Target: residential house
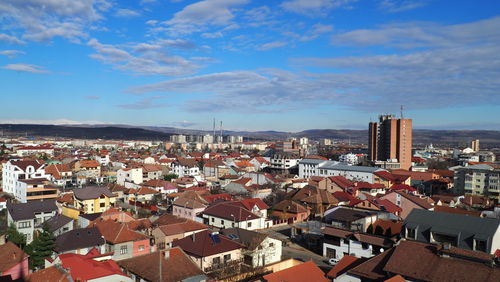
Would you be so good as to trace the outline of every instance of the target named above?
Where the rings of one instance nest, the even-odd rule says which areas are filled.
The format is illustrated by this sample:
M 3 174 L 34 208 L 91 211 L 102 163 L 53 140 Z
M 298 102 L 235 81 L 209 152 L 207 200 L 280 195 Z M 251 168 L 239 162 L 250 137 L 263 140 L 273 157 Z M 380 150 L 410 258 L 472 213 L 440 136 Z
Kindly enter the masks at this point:
M 99 163 L 95 160 L 81 160 L 74 163 L 73 171 L 76 178 L 76 183 L 82 185 L 80 184 L 93 183 L 102 183 L 103 181 L 101 174 L 101 167 Z
M 374 223 L 377 219 L 377 214 L 376 212 L 357 209 L 342 207 L 336 207 L 325 212 L 324 222 L 333 226 L 334 227 L 347 230 L 356 231 L 366 232 L 368 226 Z
M 314 281 L 319 282 L 324 282 L 329 281 L 325 276 L 324 272 L 312 261 L 308 261 L 276 272 L 269 274 L 263 276 L 263 280 L 267 282 L 280 282 L 284 281 L 291 282 Z
M 340 162 L 326 160 L 314 159 L 302 159 L 299 163 L 299 178 L 308 178 L 312 176 L 320 176 L 324 177 L 333 176 L 343 176 L 347 179 L 351 181 L 362 181 L 371 183 L 375 183 L 375 172 L 380 171 L 384 171 L 383 169 L 375 167 L 361 166 L 352 166 L 339 163 Z
M 395 240 L 382 236 L 347 230 L 329 226 L 326 226 L 322 233 L 324 234 L 323 247 L 323 256 L 330 258 L 340 259 L 344 256 L 348 255 L 358 257 L 363 257 L 368 258 L 381 253 L 390 248 L 395 244 Z
M 331 193 L 326 190 L 320 189 L 314 186 L 309 185 L 302 188 L 293 190 L 287 194 L 287 197 L 293 200 L 301 203 L 305 206 L 310 208 L 313 215 L 321 217 L 327 209 L 337 205 L 339 202 Z
M 206 281 L 208 279 L 197 265 L 180 248 L 176 247 L 168 250 L 154 252 L 152 253 L 118 261 L 118 265 L 123 269 L 124 273 L 132 277 L 133 281 L 171 282 L 184 281 Z
M 250 230 L 261 229 L 266 228 L 266 219 L 255 214 L 238 204 L 234 204 L 231 202 L 221 202 L 205 209 L 202 214 L 204 224 L 210 225 L 215 227 L 224 229 L 225 228 L 237 227 Z
M 15 195 L 19 194 L 16 190 L 18 180 L 25 180 L 33 178 L 47 178 L 45 171 L 46 164 L 42 162 L 37 160 L 33 161 L 29 160 L 24 161 L 18 160 L 11 160 L 4 164 L 3 163 L 2 174 L 2 183 L 3 191 Z
M 113 259 L 118 260 L 125 259 L 136 256 L 149 253 L 151 252 L 150 241 L 150 237 L 142 233 L 131 230 L 126 224 L 110 220 L 98 219 L 89 225 L 91 227 L 97 227 L 104 238 L 106 242 L 105 247 L 105 253 L 113 252 Z
M 173 247 L 180 247 L 195 263 L 200 269 L 206 273 L 214 272 L 220 270 L 221 268 L 233 266 L 238 269 L 241 262 L 243 245 L 233 241 L 225 236 L 209 230 L 195 233 L 190 236 L 177 240 L 173 241 Z
M 203 175 L 207 178 L 213 180 L 217 180 L 221 177 L 229 172 L 229 169 L 226 165 L 223 160 L 213 159 L 211 159 L 204 163 L 203 168 Z
M 195 191 L 187 191 L 180 195 L 172 204 L 173 208 L 172 209 L 172 214 L 181 217 L 189 219 L 194 220 L 196 219 L 197 215 L 204 211 L 207 206 L 208 206 L 208 202 L 200 196 L 200 194 Z
M 354 282 L 369 281 L 481 281 L 490 282 L 497 281 L 500 274 L 500 268 L 496 267 L 492 267 L 492 256 L 479 255 L 475 252 L 460 250 L 455 248 L 445 249 L 439 246 L 419 242 L 402 240 L 397 246 L 380 254 L 358 264 L 353 264 L 353 267 L 349 269 L 335 279 L 334 281 L 350 281 Z
M 84 255 L 71 253 L 59 254 L 54 260 L 50 262 L 46 260 L 46 268 L 56 266 L 65 269 L 68 274 L 71 275 L 72 281 L 109 281 L 134 282 L 131 278 L 125 275 L 115 261 L 109 258 L 107 254 L 103 255 L 96 251 L 92 251 Z
M 143 203 L 147 203 L 153 200 L 154 196 L 156 195 L 160 195 L 160 192 L 152 188 L 146 187 L 140 187 L 142 188 L 134 189 L 129 189 L 129 191 L 125 194 L 129 194 L 125 198 L 129 200 L 127 201 L 137 201 Z
M 0 280 L 5 281 L 14 281 L 18 280 L 23 281 L 27 277 L 29 272 L 28 267 L 28 257 L 30 257 L 12 242 L 8 242 L 0 246 Z
M 433 205 L 434 200 L 431 199 L 425 196 L 418 196 L 397 191 L 392 191 L 380 197 L 380 199 L 388 200 L 389 201 L 402 209 L 399 215 L 404 220 L 413 209 L 420 209 L 433 210 L 434 206 Z
M 425 209 L 413 209 L 404 221 L 404 225 L 401 236 L 407 239 L 428 243 L 437 244 L 443 244 L 461 249 L 493 254 L 498 249 L 500 249 L 500 219 L 494 218 L 483 218 L 465 215 L 442 212 L 423 210 Z
M 34 230 L 41 230 L 41 225 L 46 221 L 55 216 L 58 211 L 58 208 L 55 203 L 55 200 L 46 200 L 44 201 L 32 201 L 25 203 L 13 204 L 15 203 L 7 203 L 7 220 L 9 225 L 14 224 L 18 232 L 25 235 L 27 244 L 31 243 L 34 238 Z
M 270 237 L 269 235 L 241 228 L 230 228 L 221 230 L 221 233 L 236 242 L 241 244 L 246 247 L 242 252 L 244 264 L 252 268 L 257 268 L 281 261 L 282 251 L 282 243 L 281 241 Z
M 115 205 L 116 196 L 112 193 L 111 193 L 107 187 L 91 186 L 83 188 L 77 189 L 73 191 L 75 207 L 83 211 L 83 213 L 92 213 L 101 212 L 105 211 L 111 207 Z
M 171 164 L 172 170 L 172 172 L 180 177 L 188 176 L 192 176 L 198 180 L 196 181 L 201 181 L 201 176 L 199 167 L 198 162 L 194 159 L 179 158 Z
M 354 183 L 349 180 L 343 176 L 331 176 L 329 177 L 322 177 L 318 182 L 317 187 L 320 189 L 325 190 L 331 193 L 338 192 L 344 192 L 348 190 L 350 188 L 354 187 Z
M 142 184 L 143 180 L 143 175 L 142 168 L 122 168 L 124 169 L 119 169 L 117 172 L 117 184 L 124 186 L 127 188 L 136 187 L 136 185 Z
M 386 199 L 382 199 L 366 194 L 362 194 L 357 198 L 350 201 L 349 206 L 360 209 L 376 211 L 379 215 L 381 217 L 392 219 L 399 219 L 402 209 L 395 204 Z
M 152 164 L 147 164 L 147 163 L 142 166 L 142 174 L 143 172 L 142 182 L 146 182 L 152 180 L 159 180 L 161 177 L 163 173 L 162 167 L 160 165 Z
M 148 187 L 154 189 L 163 194 L 167 194 L 176 193 L 178 192 L 178 188 L 175 185 L 168 181 L 156 179 L 152 179 L 142 183 L 143 186 Z
M 94 227 L 89 228 L 81 228 L 72 230 L 59 235 L 56 237 L 54 250 L 57 254 L 70 253 L 85 255 L 89 253 L 93 249 L 99 250 L 102 254 L 105 250 L 105 241 L 100 232 L 98 228 Z
M 51 231 L 54 236 L 57 236 L 74 229 L 73 228 L 74 221 L 72 218 L 65 216 L 61 214 L 58 214 L 51 218 L 46 221 L 46 223 L 48 226 L 50 233 Z
M 68 282 L 72 282 L 73 280 L 67 270 L 59 266 L 52 266 L 45 268 L 32 273 L 27 277 L 26 281 L 30 282 L 49 281 Z
M 226 192 L 232 195 L 244 195 L 249 193 L 250 187 L 252 184 L 252 179 L 250 178 L 240 178 L 240 179 L 229 182 L 228 184 L 223 187 Z
M 176 216 L 169 214 L 163 214 L 152 224 L 157 227 L 152 230 L 152 235 L 155 239 L 156 245 L 158 249 L 167 249 L 171 247 L 174 240 L 181 239 L 191 235 L 195 233 L 207 230 L 208 226 L 204 224 L 188 219 Z
M 56 186 L 50 184 L 46 178 L 32 178 L 30 179 L 20 180 L 16 181 L 16 185 L 15 192 L 14 196 L 19 202 L 24 203 L 28 201 L 36 200 L 40 200 L 57 199 L 59 191 Z
M 271 217 L 273 221 L 273 225 L 292 224 L 297 222 L 306 221 L 309 216 L 311 212 L 310 209 L 303 206 L 293 201 L 289 200 L 283 200 L 273 206 L 273 211 Z
M 45 167 L 45 173 L 50 176 L 49 179 L 54 183 L 59 186 L 64 186 L 72 183 L 72 173 L 71 166 L 68 164 L 53 164 Z

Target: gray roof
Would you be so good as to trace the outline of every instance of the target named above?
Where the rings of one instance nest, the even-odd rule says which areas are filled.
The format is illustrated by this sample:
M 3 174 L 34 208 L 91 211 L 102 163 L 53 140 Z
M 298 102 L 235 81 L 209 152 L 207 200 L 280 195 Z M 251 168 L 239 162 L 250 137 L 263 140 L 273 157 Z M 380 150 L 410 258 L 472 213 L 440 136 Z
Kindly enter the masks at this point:
M 69 217 L 62 215 L 56 215 L 45 222 L 48 224 L 49 228 L 50 231 L 53 232 L 57 230 L 67 224 L 73 221 L 73 219 Z
M 376 212 L 363 211 L 349 208 L 337 207 L 339 208 L 333 208 L 335 209 L 327 214 L 325 212 L 324 220 L 327 222 L 331 222 L 333 221 L 338 222 L 352 222 L 363 218 L 370 217 L 377 214 Z
M 329 162 L 329 161 L 317 159 L 303 159 L 299 161 L 299 164 L 320 164 L 324 162 Z
M 87 228 L 76 229 L 69 231 L 57 236 L 55 243 L 55 248 L 54 250 L 58 253 L 62 253 L 67 251 L 104 245 L 105 241 L 97 227 L 93 227 Z
M 236 242 L 242 244 L 250 250 L 256 249 L 268 236 L 265 234 L 240 228 L 230 228 L 226 229 L 223 229 L 219 232 Z
M 382 169 L 378 167 L 358 166 L 352 166 L 336 163 L 338 164 L 326 164 L 320 167 L 323 169 L 347 171 L 352 171 L 369 173 L 373 173 Z
M 479 170 L 493 170 L 493 167 L 486 164 L 476 164 L 478 165 L 467 166 L 462 168 L 462 169 Z
M 417 241 L 428 242 L 428 236 L 429 232 L 437 232 L 458 237 L 458 243 L 457 247 L 465 249 L 472 249 L 472 239 L 487 240 L 488 249 L 491 248 L 491 244 L 494 236 L 497 231 L 500 224 L 500 219 L 492 218 L 486 218 L 450 213 L 425 210 L 426 209 L 413 209 L 407 217 L 404 222 L 405 227 L 416 228 Z
M 73 190 L 75 198 L 81 200 L 86 200 L 99 198 L 101 195 L 105 195 L 109 197 L 116 197 L 112 192 L 111 193 L 107 187 L 92 186 Z
M 35 213 L 57 211 L 58 209 L 55 203 L 55 200 L 42 200 L 38 201 L 30 201 L 26 203 L 21 203 L 17 204 L 7 203 L 7 208 L 9 213 L 14 221 L 31 219 L 35 219 Z

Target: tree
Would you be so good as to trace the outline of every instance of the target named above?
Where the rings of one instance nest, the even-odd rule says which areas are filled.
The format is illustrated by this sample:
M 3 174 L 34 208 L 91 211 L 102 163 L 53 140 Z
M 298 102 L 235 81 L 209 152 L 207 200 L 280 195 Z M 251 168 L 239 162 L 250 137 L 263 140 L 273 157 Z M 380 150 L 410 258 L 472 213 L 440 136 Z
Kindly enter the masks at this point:
M 6 236 L 7 241 L 9 241 L 17 245 L 19 248 L 24 249 L 26 246 L 26 239 L 24 235 L 18 232 L 13 224 L 11 224 L 8 228 L 6 235 Z
M 178 175 L 174 174 L 168 174 L 163 177 L 164 179 L 164 180 L 168 181 L 172 181 L 170 180 L 178 178 Z
M 54 235 L 50 231 L 48 225 L 44 224 L 40 233 L 36 239 L 32 243 L 28 245 L 25 251 L 30 255 L 29 265 L 30 269 L 34 270 L 44 268 L 45 262 L 45 258 L 49 257 L 52 255 L 55 244 L 55 239 Z

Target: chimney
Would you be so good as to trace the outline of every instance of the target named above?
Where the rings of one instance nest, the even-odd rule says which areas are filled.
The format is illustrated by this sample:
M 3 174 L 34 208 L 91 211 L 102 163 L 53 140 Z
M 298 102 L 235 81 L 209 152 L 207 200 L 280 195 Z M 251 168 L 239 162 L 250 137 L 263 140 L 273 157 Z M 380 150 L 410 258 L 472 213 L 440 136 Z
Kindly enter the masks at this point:
M 165 249 L 164 254 L 165 259 L 167 259 L 168 260 L 170 256 L 170 250 L 166 250 Z
M 195 234 L 197 233 L 193 233 L 192 235 L 192 239 L 194 243 L 195 241 Z

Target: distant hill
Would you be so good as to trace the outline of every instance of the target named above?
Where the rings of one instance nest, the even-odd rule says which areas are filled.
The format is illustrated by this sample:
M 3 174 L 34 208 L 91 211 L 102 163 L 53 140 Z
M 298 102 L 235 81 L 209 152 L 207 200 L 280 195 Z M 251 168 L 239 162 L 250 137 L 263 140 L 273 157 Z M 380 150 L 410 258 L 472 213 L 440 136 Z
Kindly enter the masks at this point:
M 212 131 L 166 127 L 145 126 L 115 125 L 44 125 L 22 124 L 0 124 L 0 130 L 4 136 L 10 135 L 19 136 L 60 137 L 94 139 L 122 139 L 137 140 L 141 139 L 146 140 L 169 140 L 170 136 L 176 134 L 197 135 L 212 134 Z M 294 133 L 275 131 L 259 131 L 255 132 L 245 131 L 223 131 L 223 135 L 240 135 L 252 140 L 281 140 L 291 137 L 306 137 L 313 140 L 318 140 L 324 138 L 346 141 L 350 140 L 353 144 L 357 143 L 367 144 L 368 135 L 367 130 L 333 129 L 312 129 Z M 413 131 L 413 144 L 434 144 L 463 145 L 467 144 L 474 139 L 480 139 L 482 146 L 500 146 L 500 131 L 484 130 L 435 130 L 417 129 Z

